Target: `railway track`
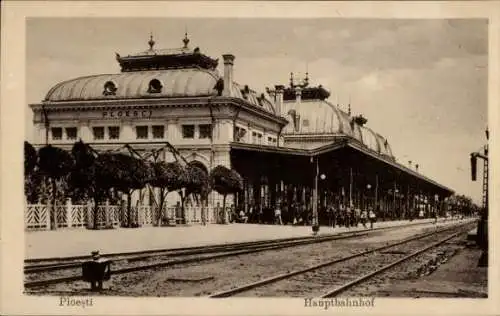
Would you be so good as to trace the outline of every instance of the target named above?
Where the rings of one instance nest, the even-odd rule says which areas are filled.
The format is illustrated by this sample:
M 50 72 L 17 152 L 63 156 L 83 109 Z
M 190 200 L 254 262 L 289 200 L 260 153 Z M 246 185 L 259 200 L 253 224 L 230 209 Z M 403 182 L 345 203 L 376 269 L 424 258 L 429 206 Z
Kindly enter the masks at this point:
M 112 274 L 121 274 L 144 270 L 206 261 L 229 257 L 297 246 L 363 236 L 379 231 L 419 225 L 423 223 L 413 223 L 397 227 L 385 227 L 355 232 L 346 232 L 334 235 L 301 237 L 270 241 L 261 241 L 220 245 L 204 247 L 196 247 L 148 251 L 132 253 L 111 254 L 105 257 L 113 260 L 112 267 Z M 61 262 L 51 263 L 33 264 L 25 266 L 25 288 L 36 288 L 59 283 L 81 281 L 81 264 L 83 260 L 79 257 L 75 257 Z
M 324 298 L 333 297 L 382 273 L 448 241 L 470 230 L 472 223 L 466 223 L 428 233 L 424 233 L 401 241 L 354 254 L 339 259 L 331 260 L 306 268 L 281 274 L 212 294 L 208 297 L 215 298 L 224 298 L 244 294 L 248 296 L 283 296 L 320 297 Z M 371 271 L 365 274 L 358 271 Z
M 316 236 L 305 236 L 299 237 L 285 238 L 271 241 L 267 240 L 247 242 L 229 243 L 219 245 L 201 246 L 151 250 L 128 252 L 104 254 L 103 258 L 114 260 L 132 260 L 164 255 L 175 256 L 191 254 L 196 254 L 213 252 L 222 249 L 228 249 L 232 247 L 242 247 L 256 245 L 262 245 L 274 242 L 281 242 L 304 241 L 310 240 L 314 241 L 319 238 Z M 24 260 L 24 271 L 26 274 L 80 267 L 81 263 L 88 259 L 89 255 L 81 255 L 83 256 L 60 257 L 33 259 L 28 259 Z M 409 223 L 404 225 L 396 226 L 380 227 L 368 230 L 372 232 L 429 224 L 429 222 Z M 323 235 L 323 237 L 349 235 L 355 233 L 359 233 L 364 231 L 358 231 L 356 232 L 345 232 L 333 235 Z

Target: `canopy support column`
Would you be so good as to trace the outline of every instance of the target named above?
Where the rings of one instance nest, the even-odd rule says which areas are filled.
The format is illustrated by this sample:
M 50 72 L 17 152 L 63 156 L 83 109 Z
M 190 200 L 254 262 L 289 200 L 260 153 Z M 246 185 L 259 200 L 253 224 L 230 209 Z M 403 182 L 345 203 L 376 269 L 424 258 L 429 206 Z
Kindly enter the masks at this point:
M 319 169 L 319 157 L 317 157 L 315 163 L 315 168 L 314 185 L 313 194 L 312 201 L 313 199 L 312 212 L 313 210 L 312 226 L 313 232 L 316 233 L 319 231 L 318 214 L 318 189 Z
M 353 185 L 353 175 L 352 166 L 350 169 L 349 187 L 349 207 L 352 207 L 353 203 L 352 197 Z

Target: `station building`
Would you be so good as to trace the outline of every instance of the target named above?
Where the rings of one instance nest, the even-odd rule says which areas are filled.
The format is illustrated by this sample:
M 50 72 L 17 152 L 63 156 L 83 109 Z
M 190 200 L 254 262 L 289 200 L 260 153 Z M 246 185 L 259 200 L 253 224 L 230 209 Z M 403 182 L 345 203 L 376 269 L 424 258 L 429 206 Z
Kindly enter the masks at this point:
M 140 152 L 147 152 L 163 147 L 167 141 L 189 162 L 199 163 L 208 171 L 218 165 L 223 165 L 239 172 L 244 178 L 244 191 L 229 201 L 242 209 L 274 207 L 275 203 L 298 204 L 310 209 L 332 204 L 339 206 L 351 205 L 362 208 L 372 205 L 384 216 L 408 217 L 410 210 L 422 207 L 426 210 L 443 208 L 443 199 L 452 194 L 452 190 L 397 162 L 387 139 L 366 126 L 367 120 L 362 116 L 354 116 L 328 101 L 330 94 L 323 86 L 311 86 L 308 77 L 296 81 L 292 76 L 286 85 L 278 84 L 261 92 L 236 82 L 233 70 L 235 56 L 228 54 L 222 55 L 223 73 L 217 71 L 219 60 L 205 55 L 199 47 L 192 48 L 186 33 L 182 47 L 174 49 L 156 49 L 154 39 L 150 39 L 148 49 L 140 53 L 123 56 L 116 54 L 116 60 L 122 69 L 120 73 L 91 75 L 60 82 L 50 89 L 42 102 L 29 105 L 34 113 L 35 145 L 39 148 L 47 143 L 69 150 L 79 138 L 97 150 L 114 150 L 128 144 Z M 209 208 L 222 201 L 218 193 L 212 193 L 209 202 Z M 165 150 L 160 158 L 170 162 L 174 159 L 173 154 Z M 141 203 L 151 203 L 146 201 L 141 194 Z M 176 201 L 176 196 L 168 201 Z

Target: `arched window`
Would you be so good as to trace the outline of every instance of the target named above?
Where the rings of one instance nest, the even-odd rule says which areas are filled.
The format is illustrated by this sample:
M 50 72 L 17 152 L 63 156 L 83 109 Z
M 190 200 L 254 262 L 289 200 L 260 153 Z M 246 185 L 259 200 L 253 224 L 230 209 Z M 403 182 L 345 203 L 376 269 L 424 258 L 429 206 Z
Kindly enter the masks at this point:
M 149 83 L 148 92 L 151 93 L 161 93 L 163 86 L 161 82 L 157 79 L 152 79 Z
M 107 81 L 104 85 L 104 88 L 103 95 L 116 95 L 117 88 L 115 83 L 111 81 Z

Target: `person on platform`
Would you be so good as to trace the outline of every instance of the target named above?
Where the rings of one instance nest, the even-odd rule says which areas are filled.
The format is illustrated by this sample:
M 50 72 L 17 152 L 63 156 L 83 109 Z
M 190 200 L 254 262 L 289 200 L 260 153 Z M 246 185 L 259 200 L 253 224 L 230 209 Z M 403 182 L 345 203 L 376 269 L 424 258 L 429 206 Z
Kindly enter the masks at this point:
M 286 225 L 291 221 L 290 216 L 290 211 L 289 207 L 287 203 L 283 203 L 281 211 L 282 211 L 282 219 L 285 225 Z
M 238 216 L 238 214 L 235 208 L 235 205 L 233 204 L 229 207 L 228 214 L 228 222 L 230 223 L 235 222 Z
M 363 210 L 360 215 L 360 220 L 364 228 L 366 228 L 366 225 L 368 217 L 368 212 L 365 210 Z
M 279 225 L 283 225 L 281 215 L 281 209 L 279 204 L 276 204 L 275 211 L 274 209 L 275 224 Z
M 307 210 L 308 212 L 306 205 L 304 203 L 301 205 L 300 220 L 300 224 L 304 225 L 305 227 L 307 224 Z
M 261 204 L 260 204 L 257 206 L 258 210 L 257 208 L 257 213 L 258 215 L 257 214 L 258 223 L 261 224 L 263 223 L 263 208 Z
M 335 228 L 335 213 L 335 208 L 332 204 L 331 206 L 329 206 L 327 210 L 328 220 L 328 225 L 333 228 Z
M 346 207 L 344 218 L 345 226 L 347 228 L 349 228 L 351 226 L 352 214 L 352 208 L 353 207 L 350 206 Z
M 242 223 L 247 223 L 249 218 L 245 213 L 243 209 L 241 209 L 239 215 L 239 222 Z
M 413 221 L 414 213 L 413 209 L 411 208 L 408 209 L 408 213 L 409 221 L 411 222 Z
M 253 223 L 255 219 L 254 218 L 255 214 L 254 216 L 254 209 L 252 204 L 250 204 L 248 208 L 248 221 L 249 223 Z
M 373 229 L 373 225 L 376 220 L 376 215 L 373 209 L 373 208 L 370 207 L 368 215 L 370 222 L 370 229 Z
M 353 218 L 353 226 L 358 227 L 359 222 L 361 213 L 361 211 L 359 207 L 357 207 L 354 209 Z
M 289 209 L 290 214 L 291 218 L 290 220 L 291 220 L 292 225 L 296 225 L 297 223 L 297 206 L 295 202 L 292 202 Z
M 345 208 L 343 204 L 340 204 L 337 216 L 336 215 L 337 222 L 339 226 L 339 227 L 344 226 L 345 226 Z

